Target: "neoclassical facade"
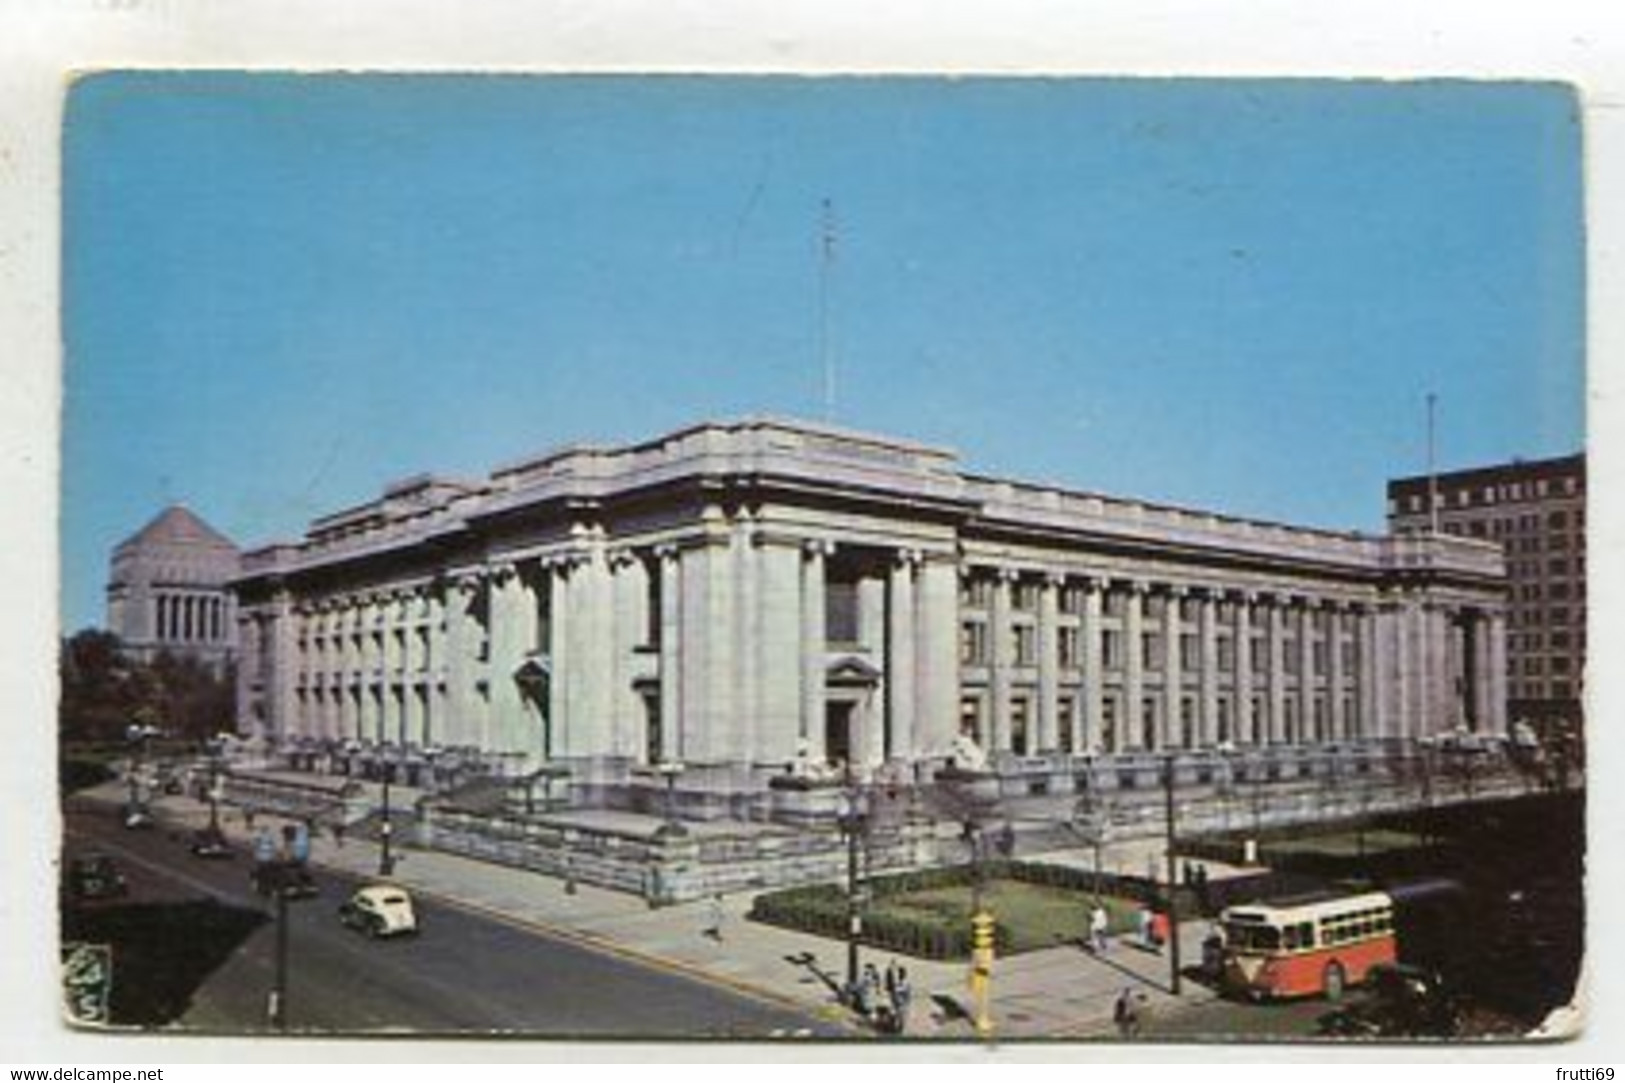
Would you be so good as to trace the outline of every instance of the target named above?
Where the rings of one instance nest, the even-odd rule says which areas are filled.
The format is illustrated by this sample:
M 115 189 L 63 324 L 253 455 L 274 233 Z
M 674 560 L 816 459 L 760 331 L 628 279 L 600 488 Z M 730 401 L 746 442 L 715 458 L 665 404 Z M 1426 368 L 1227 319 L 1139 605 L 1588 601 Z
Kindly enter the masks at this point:
M 478 483 L 423 477 L 393 485 L 376 501 L 317 520 L 302 541 L 246 553 L 240 579 L 240 725 L 288 749 L 319 750 L 328 769 L 387 759 L 417 773 L 455 768 L 512 778 L 566 772 L 576 793 L 612 802 L 625 787 L 647 786 L 657 764 L 682 764 L 684 787 L 749 797 L 785 778 L 860 769 L 920 780 L 951 761 L 1003 774 L 1059 772 L 1073 759 L 1254 747 L 1383 745 L 1459 729 L 1498 734 L 1505 729 L 1504 561 L 1492 543 L 1430 535 L 1379 537 L 1305 529 L 974 475 L 943 448 L 800 422 L 705 423 L 629 447 L 571 447 L 503 467 Z
M 149 661 L 160 652 L 194 658 L 222 671 L 235 653 L 237 625 L 234 598 L 227 586 L 239 573 L 239 551 L 234 543 L 184 506 L 173 504 L 113 549 L 107 592 L 107 628 L 119 637 L 125 651 L 138 660 Z

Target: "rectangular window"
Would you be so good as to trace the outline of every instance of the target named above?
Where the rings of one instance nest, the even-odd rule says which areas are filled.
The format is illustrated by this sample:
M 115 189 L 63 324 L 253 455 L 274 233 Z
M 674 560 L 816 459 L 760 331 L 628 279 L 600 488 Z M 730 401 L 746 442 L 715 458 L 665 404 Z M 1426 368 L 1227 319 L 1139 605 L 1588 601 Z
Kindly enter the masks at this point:
M 1201 664 L 1199 635 L 1191 633 L 1183 633 L 1180 638 L 1180 658 L 1182 668 L 1188 671 L 1197 670 Z
M 1107 629 L 1101 632 L 1102 663 L 1104 668 L 1110 670 L 1122 670 L 1123 664 L 1122 632 L 1115 630 Z
M 1250 655 L 1251 672 L 1256 676 L 1267 672 L 1269 652 L 1267 638 L 1261 635 L 1252 637 Z
M 1216 643 L 1217 665 L 1219 670 L 1227 672 L 1233 671 L 1235 667 L 1234 648 L 1234 640 L 1227 636 L 1217 637 Z
M 1162 646 L 1162 638 L 1159 632 L 1141 632 L 1141 661 L 1144 669 L 1160 671 L 1163 667 Z
M 968 574 L 960 579 L 960 603 L 962 608 L 987 610 L 990 606 L 991 598 L 991 580 L 984 575 Z
M 1031 666 L 1037 664 L 1037 629 L 1031 624 L 1021 624 L 1013 627 L 1013 647 L 1015 664 L 1019 666 Z
M 844 644 L 856 644 L 859 640 L 859 599 L 858 582 L 854 579 L 831 579 L 825 585 L 826 640 L 831 643 Z
M 1320 641 L 1316 641 L 1311 644 L 1312 656 L 1313 675 L 1317 677 L 1325 676 L 1327 671 L 1327 643 Z
M 1083 602 L 1084 592 L 1081 587 L 1066 585 L 1061 588 L 1058 601 L 1060 612 L 1069 615 L 1080 615 L 1083 611 L 1084 606 Z
M 1100 739 L 1102 747 L 1108 754 L 1119 751 L 1118 728 L 1118 701 L 1115 695 L 1108 694 L 1102 697 L 1101 708 L 1101 730 Z
M 960 734 L 970 738 L 985 747 L 982 737 L 983 731 L 981 698 L 977 696 L 966 696 L 961 699 L 960 716 Z
M 1011 588 L 1012 603 L 1015 610 L 1022 612 L 1035 612 L 1038 607 L 1038 585 L 1032 582 L 1018 581 Z
M 1080 663 L 1078 650 L 1079 636 L 1079 629 L 1072 627 L 1060 627 L 1058 631 L 1058 662 L 1061 668 L 1076 668 Z
M 1029 700 L 1019 697 L 1011 701 L 1009 718 L 1011 751 L 1018 755 L 1029 755 L 1028 731 L 1029 709 Z
M 1115 618 L 1122 618 L 1127 612 L 1128 596 L 1124 591 L 1112 590 L 1106 593 L 1104 597 L 1104 609 L 1105 615 Z
M 987 665 L 986 633 L 986 625 L 979 621 L 966 621 L 961 623 L 960 648 L 960 661 L 962 665 L 979 666 Z

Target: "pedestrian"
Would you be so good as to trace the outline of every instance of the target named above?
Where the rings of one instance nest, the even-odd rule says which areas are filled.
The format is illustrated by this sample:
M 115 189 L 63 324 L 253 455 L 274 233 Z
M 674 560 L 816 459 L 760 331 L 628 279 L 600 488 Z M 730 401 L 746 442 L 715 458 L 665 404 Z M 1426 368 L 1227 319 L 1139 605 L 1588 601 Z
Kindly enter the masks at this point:
M 895 971 L 895 978 L 890 989 L 890 997 L 892 1008 L 892 1032 L 899 1035 L 905 1034 L 912 997 L 912 988 L 905 968 L 899 965 Z
M 720 893 L 714 893 L 710 900 L 708 907 L 708 923 L 702 934 L 720 944 L 723 940 L 724 926 L 726 914 Z
M 1160 954 L 1164 945 L 1169 941 L 1172 932 L 1169 916 L 1165 911 L 1158 910 L 1152 912 L 1151 931 L 1151 937 L 1154 950 Z
M 881 976 L 873 963 L 866 963 L 859 982 L 858 1001 L 859 1012 L 867 1019 L 873 1019 L 879 1009 L 882 986 Z
M 1089 921 L 1091 949 L 1098 955 L 1104 955 L 1107 949 L 1107 933 L 1109 921 L 1107 913 L 1102 904 L 1097 900 L 1092 908 Z
M 1114 1005 L 1113 1017 L 1120 1036 L 1124 1038 L 1134 1038 L 1140 1034 L 1140 1021 L 1137 997 L 1132 989 L 1124 987 Z
M 1156 946 L 1155 940 L 1154 917 L 1153 912 L 1149 906 L 1142 906 L 1139 911 L 1138 918 L 1138 926 L 1141 946 L 1149 950 L 1155 950 Z

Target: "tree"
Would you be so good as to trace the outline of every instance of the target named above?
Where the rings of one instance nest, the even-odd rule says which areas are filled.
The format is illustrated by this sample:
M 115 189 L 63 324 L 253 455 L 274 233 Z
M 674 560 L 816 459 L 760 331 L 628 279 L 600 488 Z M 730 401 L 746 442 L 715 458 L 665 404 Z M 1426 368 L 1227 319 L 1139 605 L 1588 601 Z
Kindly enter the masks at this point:
M 59 733 L 62 741 L 121 742 L 128 724 L 137 719 L 158 727 L 171 737 L 199 742 L 230 726 L 234 710 L 233 678 L 229 669 L 222 673 L 195 659 L 161 652 L 148 664 L 127 657 L 117 636 L 99 629 L 84 629 L 62 642 L 60 667 L 62 690 L 59 708 Z

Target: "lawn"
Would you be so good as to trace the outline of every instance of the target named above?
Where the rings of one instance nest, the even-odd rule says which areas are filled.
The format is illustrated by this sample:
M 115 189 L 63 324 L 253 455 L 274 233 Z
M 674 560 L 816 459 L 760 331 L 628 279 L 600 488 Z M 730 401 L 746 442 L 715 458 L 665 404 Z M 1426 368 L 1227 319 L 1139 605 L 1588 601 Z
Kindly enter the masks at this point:
M 994 879 L 983 885 L 983 905 L 1012 936 L 1008 951 L 1019 952 L 1054 946 L 1059 941 L 1087 939 L 1089 914 L 1093 899 L 1090 894 L 1072 889 L 1008 879 Z M 950 885 L 880 896 L 869 906 L 868 913 L 906 919 L 933 919 L 968 923 L 974 899 L 971 885 Z M 1101 900 L 1107 911 L 1113 935 L 1137 929 L 1137 903 L 1105 895 Z

